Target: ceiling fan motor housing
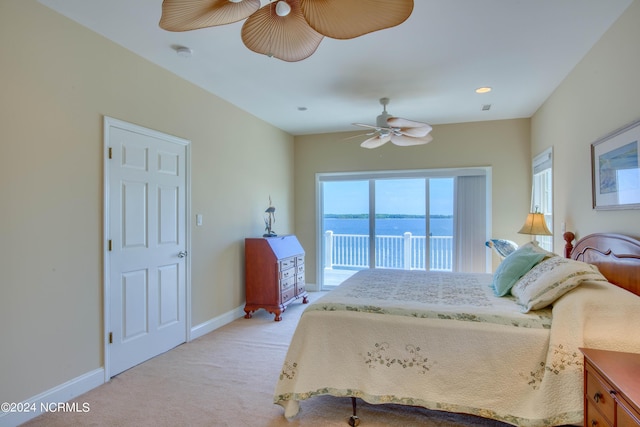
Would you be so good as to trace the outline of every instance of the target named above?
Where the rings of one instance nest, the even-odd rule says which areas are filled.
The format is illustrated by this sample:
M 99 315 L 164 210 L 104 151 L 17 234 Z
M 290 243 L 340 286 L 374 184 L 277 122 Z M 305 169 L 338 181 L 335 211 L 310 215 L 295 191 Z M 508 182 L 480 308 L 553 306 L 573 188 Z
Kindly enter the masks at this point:
M 377 116 L 376 123 L 377 127 L 382 128 L 386 128 L 389 126 L 387 122 L 388 119 L 392 117 L 392 116 L 385 111 L 383 113 Z
M 383 112 L 379 115 L 377 117 L 376 122 L 376 126 L 379 128 L 384 128 L 388 127 L 388 125 L 387 120 L 392 116 L 387 112 L 386 107 L 386 106 L 389 102 L 389 98 L 382 98 L 379 100 L 381 105 L 383 105 Z

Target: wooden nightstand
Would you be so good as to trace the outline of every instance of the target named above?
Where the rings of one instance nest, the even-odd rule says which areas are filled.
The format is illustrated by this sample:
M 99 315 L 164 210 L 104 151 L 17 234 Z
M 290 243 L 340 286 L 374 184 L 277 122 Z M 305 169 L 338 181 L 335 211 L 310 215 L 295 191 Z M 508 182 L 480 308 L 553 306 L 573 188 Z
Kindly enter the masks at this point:
M 585 393 L 584 400 L 585 416 L 584 427 L 640 427 L 640 354 L 609 351 L 584 348 L 580 351 L 585 355 L 584 372 L 584 387 Z

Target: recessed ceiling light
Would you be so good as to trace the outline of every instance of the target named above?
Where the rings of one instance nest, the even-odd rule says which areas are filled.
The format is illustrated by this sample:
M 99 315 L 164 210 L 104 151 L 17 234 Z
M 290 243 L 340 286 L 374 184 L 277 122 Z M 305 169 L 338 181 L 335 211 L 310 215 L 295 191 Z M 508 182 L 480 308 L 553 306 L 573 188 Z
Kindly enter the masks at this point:
M 192 57 L 191 56 L 193 52 L 192 49 L 189 48 L 184 46 L 179 46 L 175 49 L 178 55 L 178 56 L 186 58 Z
M 492 88 L 490 87 L 480 87 L 475 90 L 476 93 L 481 94 L 487 93 L 492 91 Z

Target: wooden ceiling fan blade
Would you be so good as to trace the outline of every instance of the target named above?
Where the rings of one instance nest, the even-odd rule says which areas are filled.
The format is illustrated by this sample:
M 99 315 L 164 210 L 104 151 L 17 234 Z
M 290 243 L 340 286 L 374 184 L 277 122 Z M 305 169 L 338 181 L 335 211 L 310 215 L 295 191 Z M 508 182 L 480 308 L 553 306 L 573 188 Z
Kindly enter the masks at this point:
M 266 5 L 250 16 L 243 24 L 241 34 L 242 40 L 246 47 L 255 52 L 274 57 L 289 62 L 294 62 L 302 60 L 312 55 L 324 37 L 309 26 L 301 12 L 298 0 L 287 0 L 291 10 L 286 16 L 279 16 L 276 12 L 277 2 L 272 2 Z
M 325 36 L 337 39 L 351 39 L 372 32 L 396 26 L 405 21 L 411 14 L 413 10 L 413 0 L 300 0 L 300 5 L 303 14 L 310 26 Z
M 260 0 L 243 0 L 239 2 L 232 2 L 228 0 L 164 0 L 162 6 L 162 13 L 159 26 L 168 31 L 180 32 L 227 24 L 239 21 L 247 18 L 254 13 L 260 8 Z
M 360 146 L 364 148 L 372 149 L 377 148 L 385 144 L 391 140 L 391 135 L 378 135 L 380 136 L 375 136 L 368 139 L 361 143 Z
M 393 117 L 386 120 L 390 127 L 398 128 L 403 135 L 418 137 L 424 137 L 432 131 L 432 126 L 428 124 L 421 122 L 413 121 L 401 118 Z
M 432 130 L 430 126 L 429 127 L 413 128 L 400 128 L 398 132 L 404 135 L 412 137 L 416 137 L 418 138 L 427 136 L 430 132 Z
M 410 146 L 427 144 L 433 140 L 433 136 L 429 135 L 419 138 L 411 137 L 403 135 L 391 135 L 391 142 L 396 145 L 401 146 Z

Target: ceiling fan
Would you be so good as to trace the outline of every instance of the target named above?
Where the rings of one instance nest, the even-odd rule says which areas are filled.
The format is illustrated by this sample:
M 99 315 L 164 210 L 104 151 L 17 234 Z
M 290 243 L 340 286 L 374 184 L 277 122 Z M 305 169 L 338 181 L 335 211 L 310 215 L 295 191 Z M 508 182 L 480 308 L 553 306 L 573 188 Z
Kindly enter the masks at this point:
M 246 47 L 255 52 L 290 62 L 300 61 L 313 54 L 325 36 L 336 39 L 351 39 L 372 32 L 396 26 L 405 21 L 413 12 L 413 0 L 268 0 L 266 5 L 261 7 L 261 0 L 164 0 L 162 6 L 162 14 L 159 24 L 164 30 L 180 32 L 227 24 L 246 19 L 242 27 L 241 34 L 242 40 Z
M 391 116 L 385 109 L 389 102 L 389 98 L 381 98 L 380 103 L 383 107 L 383 112 L 377 117 L 375 126 L 366 124 L 356 123 L 352 125 L 374 129 L 374 132 L 366 135 L 374 135 L 361 143 L 361 147 L 372 149 L 379 147 L 390 141 L 394 144 L 400 146 L 408 146 L 426 144 L 432 141 L 433 137 L 429 134 L 433 128 L 428 124 L 424 123 Z

